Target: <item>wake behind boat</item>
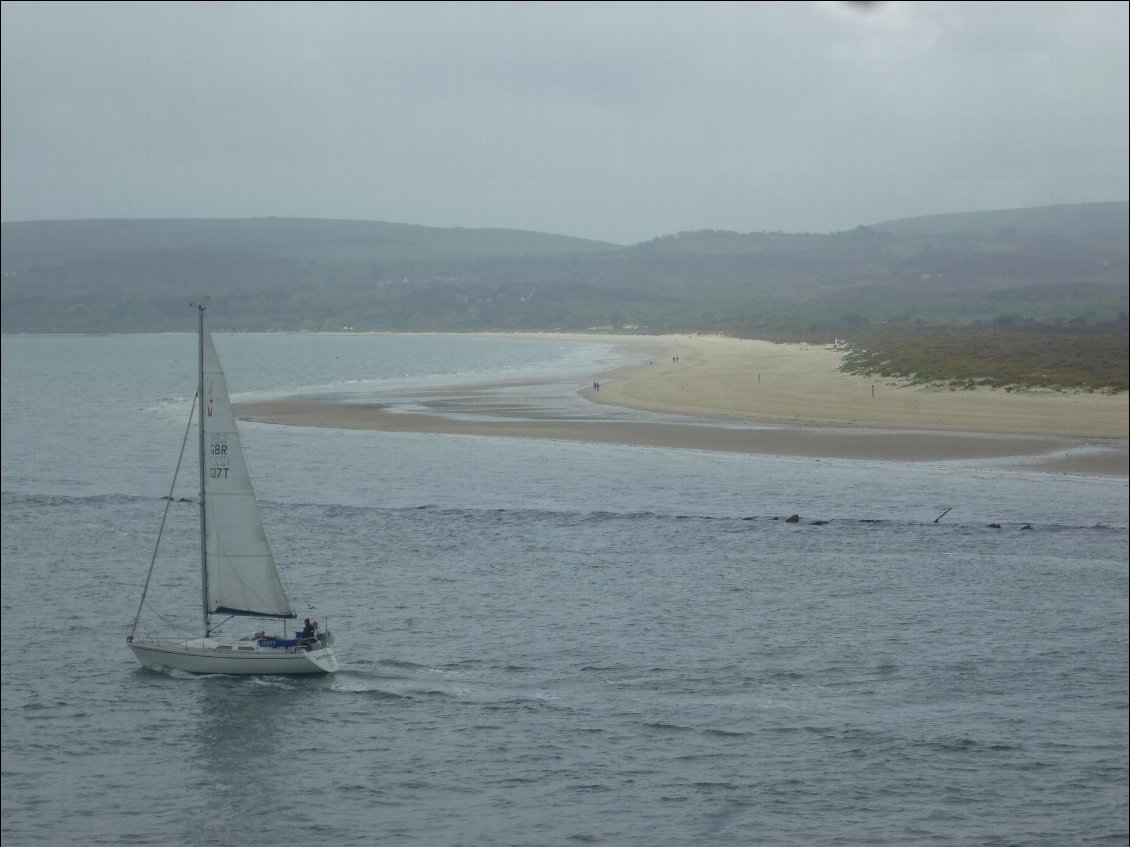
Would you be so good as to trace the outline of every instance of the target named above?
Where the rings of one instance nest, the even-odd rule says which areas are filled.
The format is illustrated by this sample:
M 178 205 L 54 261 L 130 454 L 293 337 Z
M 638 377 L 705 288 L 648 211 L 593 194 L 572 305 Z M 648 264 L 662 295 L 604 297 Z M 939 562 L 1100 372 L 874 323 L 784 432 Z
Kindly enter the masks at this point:
M 285 630 L 297 616 L 291 600 L 281 582 L 276 563 L 265 534 L 219 358 L 204 324 L 204 307 L 199 305 L 199 388 L 194 407 L 199 405 L 200 537 L 203 615 L 203 637 L 140 637 L 137 632 L 157 556 L 156 550 L 128 643 L 135 656 L 146 666 L 177 669 L 200 674 L 325 674 L 339 669 L 332 647 L 334 636 L 307 619 L 305 628 L 290 638 Z M 217 630 L 237 616 L 273 620 L 283 627 L 283 633 L 268 634 L 265 629 L 248 635 L 224 635 Z M 213 616 L 226 616 L 214 627 Z

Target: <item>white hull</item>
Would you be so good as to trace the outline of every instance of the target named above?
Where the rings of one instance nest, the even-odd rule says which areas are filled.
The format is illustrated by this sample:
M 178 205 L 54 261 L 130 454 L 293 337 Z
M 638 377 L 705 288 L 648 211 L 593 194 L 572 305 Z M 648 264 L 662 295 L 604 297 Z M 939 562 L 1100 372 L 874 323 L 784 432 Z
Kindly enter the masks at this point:
M 234 638 L 200 638 L 194 639 L 136 638 L 129 643 L 130 648 L 143 665 L 153 668 L 180 670 L 198 674 L 263 675 L 280 674 L 325 674 L 337 671 L 338 664 L 331 647 L 327 646 L 308 651 L 301 648 L 260 646 L 257 641 Z

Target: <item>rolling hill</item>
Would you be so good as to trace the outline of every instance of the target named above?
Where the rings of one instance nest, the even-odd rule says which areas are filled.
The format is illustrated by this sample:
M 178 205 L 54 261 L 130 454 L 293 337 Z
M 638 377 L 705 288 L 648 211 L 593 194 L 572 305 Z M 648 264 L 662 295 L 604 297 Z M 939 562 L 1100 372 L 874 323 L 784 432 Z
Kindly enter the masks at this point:
M 745 233 L 707 231 L 673 234 L 629 247 L 519 230 L 448 229 L 379 222 L 276 218 L 224 220 L 106 220 L 2 223 L 0 326 L 3 332 L 119 332 L 189 330 L 192 317 L 184 305 L 207 294 L 220 304 L 212 318 L 219 330 L 580 330 L 603 327 L 776 336 L 822 336 L 893 324 L 944 323 L 1013 327 L 1027 324 L 1095 330 L 1126 326 L 1128 203 L 1102 203 L 909 218 L 831 234 Z

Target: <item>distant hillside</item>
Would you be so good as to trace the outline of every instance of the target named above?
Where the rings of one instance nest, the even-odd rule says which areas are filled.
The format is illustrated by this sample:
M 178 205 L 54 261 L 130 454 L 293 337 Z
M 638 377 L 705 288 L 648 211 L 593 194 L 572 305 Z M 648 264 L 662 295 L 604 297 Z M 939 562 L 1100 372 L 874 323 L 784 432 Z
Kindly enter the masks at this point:
M 1130 204 L 1116 202 L 1066 205 L 981 212 L 957 213 L 917 217 L 872 224 L 869 229 L 902 236 L 928 236 L 953 235 L 988 238 L 1005 235 L 1021 238 L 1048 236 L 1071 239 L 1125 239 L 1130 225 Z
M 442 228 L 369 221 L 285 218 L 257 218 L 249 219 L 212 219 L 94 220 L 3 223 L 2 265 L 4 273 L 37 264 L 54 265 L 109 255 L 159 251 L 255 254 L 327 264 L 378 263 L 481 258 L 503 256 L 540 255 L 615 250 L 617 245 L 563 236 L 517 230 Z
M 709 231 L 673 234 L 628 247 L 547 234 L 510 230 L 446 229 L 377 222 L 272 218 L 237 220 L 114 220 L 2 223 L 0 327 L 4 332 L 122 332 L 190 329 L 192 317 L 185 304 L 205 295 L 214 298 L 213 325 L 222 330 L 565 330 L 605 327 L 768 336 L 831 335 L 868 327 L 913 323 L 954 323 L 1014 327 L 1036 324 L 1097 331 L 1126 325 L 1128 203 L 1104 203 L 913 218 L 827 235 Z

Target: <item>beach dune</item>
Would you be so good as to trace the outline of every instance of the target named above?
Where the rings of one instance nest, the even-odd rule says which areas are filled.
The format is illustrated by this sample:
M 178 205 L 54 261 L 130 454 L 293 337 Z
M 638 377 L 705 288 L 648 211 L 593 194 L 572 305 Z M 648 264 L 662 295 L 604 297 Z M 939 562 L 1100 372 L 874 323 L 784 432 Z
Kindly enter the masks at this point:
M 670 354 L 665 350 L 647 365 L 628 367 L 602 380 L 600 393 L 589 392 L 595 400 L 637 408 L 736 420 L 782 423 L 843 425 L 923 430 L 1126 439 L 1128 430 L 1127 394 L 1069 393 L 1045 390 L 1017 391 L 981 388 L 956 390 L 846 374 L 839 370 L 844 352 L 823 346 L 775 343 L 718 337 L 672 336 Z

